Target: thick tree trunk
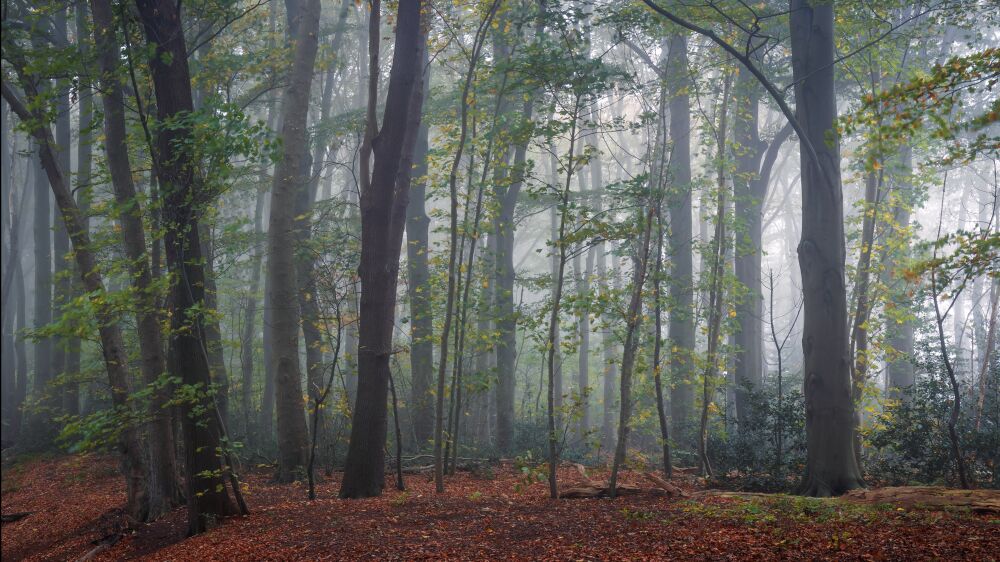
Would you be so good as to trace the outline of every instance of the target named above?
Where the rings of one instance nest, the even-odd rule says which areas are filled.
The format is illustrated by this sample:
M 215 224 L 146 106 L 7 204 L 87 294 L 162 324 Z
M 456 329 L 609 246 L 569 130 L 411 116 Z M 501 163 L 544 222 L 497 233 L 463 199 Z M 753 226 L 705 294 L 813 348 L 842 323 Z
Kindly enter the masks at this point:
M 379 38 L 378 32 L 380 1 L 373 0 L 369 44 L 371 68 L 376 80 L 370 80 L 367 119 L 366 143 L 371 149 L 362 152 L 361 166 L 362 176 L 361 206 L 362 244 L 359 271 L 361 290 L 358 367 L 358 388 L 343 482 L 339 495 L 343 498 L 380 496 L 384 483 L 384 450 L 387 428 L 387 395 L 400 253 L 409 193 L 412 157 L 420 122 L 420 113 L 423 101 L 420 63 L 426 39 L 422 26 L 422 2 L 418 0 L 403 0 L 399 3 L 396 21 L 396 35 L 382 127 L 375 136 L 375 117 Z M 369 156 L 374 153 L 374 174 L 369 176 Z
M 209 203 L 197 182 L 192 155 L 182 150 L 182 145 L 192 137 L 192 129 L 178 122 L 176 127 L 160 129 L 156 139 L 157 174 L 163 209 L 164 245 L 167 265 L 172 274 L 171 292 L 170 371 L 179 374 L 183 385 L 204 389 L 211 385 L 211 372 L 205 350 L 204 323 L 199 310 L 205 307 L 205 279 L 198 224 L 201 206 Z M 225 468 L 221 453 L 223 434 L 217 409 L 210 395 L 199 395 L 183 405 L 182 427 L 184 435 L 189 534 L 201 533 L 213 520 L 236 513 L 224 483 Z M 183 28 L 178 5 L 170 0 L 136 0 L 147 41 L 153 49 L 148 64 L 153 81 L 158 122 L 175 122 L 194 111 Z
M 170 398 L 169 392 L 159 381 L 166 368 L 162 345 L 162 332 L 157 312 L 157 298 L 148 259 L 142 218 L 143 211 L 137 198 L 128 151 L 124 96 L 119 80 L 121 72 L 112 6 L 109 0 L 90 0 L 94 21 L 94 38 L 101 75 L 100 81 L 105 124 L 104 134 L 107 163 L 116 200 L 123 210 L 120 216 L 124 248 L 130 267 L 130 276 L 140 303 L 137 309 L 136 320 L 143 381 L 152 391 L 149 407 L 150 422 L 149 427 L 150 467 L 149 483 L 150 519 L 174 509 L 182 500 L 177 471 L 174 433 L 167 402 Z
M 675 436 L 680 442 L 690 444 L 693 429 L 692 416 L 694 405 L 694 377 L 695 325 L 692 241 L 693 232 L 691 187 L 690 108 L 688 92 L 689 76 L 686 35 L 679 34 L 671 36 L 666 67 L 666 81 L 672 93 L 669 102 L 670 124 L 670 142 L 673 147 L 668 170 L 672 191 L 668 196 L 670 215 L 669 250 L 672 264 L 669 293 L 673 305 L 669 314 L 668 336 L 670 343 L 671 393 L 671 419 Z
M 838 495 L 863 485 L 853 449 L 853 403 L 851 393 L 845 277 L 845 246 L 839 144 L 831 140 L 837 115 L 834 81 L 834 10 L 832 4 L 814 5 L 806 0 L 790 0 L 790 23 L 797 120 L 807 138 L 801 138 L 802 202 L 802 233 L 798 251 L 803 290 L 803 341 L 807 460 L 801 493 L 813 496 Z
M 307 458 L 308 433 L 303 405 L 298 339 L 300 316 L 295 250 L 296 229 L 301 227 L 296 217 L 305 209 L 295 203 L 302 190 L 308 190 L 311 166 L 307 122 L 313 71 L 317 52 L 320 11 L 320 0 L 302 0 L 288 3 L 288 25 L 295 50 L 294 61 L 282 99 L 282 158 L 277 162 L 272 190 L 268 234 L 268 285 L 271 314 L 271 336 L 273 342 L 277 423 L 276 427 L 279 453 L 277 477 L 278 482 L 290 482 L 303 476 Z M 300 197 L 309 198 L 307 192 Z

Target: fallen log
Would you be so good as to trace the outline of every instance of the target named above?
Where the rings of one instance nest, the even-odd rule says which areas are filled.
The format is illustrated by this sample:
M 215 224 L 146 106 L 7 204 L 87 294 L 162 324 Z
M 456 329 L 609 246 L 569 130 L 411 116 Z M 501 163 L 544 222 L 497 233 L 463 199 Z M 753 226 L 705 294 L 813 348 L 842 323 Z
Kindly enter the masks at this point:
M 845 500 L 859 503 L 884 504 L 921 509 L 967 508 L 976 513 L 1000 513 L 1000 490 L 979 489 L 975 490 L 956 489 L 931 486 L 904 486 L 900 487 L 891 487 L 853 490 L 840 497 Z
M 646 479 L 652 482 L 657 487 L 653 489 L 662 490 L 668 497 L 688 497 L 688 494 L 684 490 L 655 474 L 651 472 L 646 472 L 642 474 Z
M 560 490 L 559 494 L 559 498 L 570 499 L 596 498 L 609 496 L 610 492 L 610 488 L 606 485 L 591 483 L 580 483 Z M 626 484 L 620 484 L 616 486 L 616 495 L 634 495 L 649 491 L 634 485 Z
M 28 516 L 35 512 L 18 512 L 16 513 L 4 514 L 0 516 L 0 520 L 3 523 L 15 522 Z

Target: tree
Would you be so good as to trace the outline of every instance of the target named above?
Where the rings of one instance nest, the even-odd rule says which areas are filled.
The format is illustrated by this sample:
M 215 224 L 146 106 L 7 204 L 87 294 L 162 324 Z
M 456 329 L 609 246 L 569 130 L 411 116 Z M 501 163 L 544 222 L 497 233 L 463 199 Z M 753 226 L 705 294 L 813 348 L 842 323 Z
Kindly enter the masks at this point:
M 150 422 L 148 443 L 150 454 L 149 510 L 151 518 L 164 514 L 180 503 L 182 499 L 176 463 L 174 429 L 167 403 L 169 398 L 167 390 L 160 379 L 166 372 L 166 364 L 162 346 L 163 336 L 157 310 L 157 297 L 149 264 L 141 203 L 137 197 L 128 150 L 124 95 L 113 11 L 110 0 L 90 0 L 94 22 L 94 42 L 100 74 L 101 97 L 104 114 L 104 145 L 108 168 L 116 200 L 122 208 L 120 218 L 124 250 L 129 259 L 131 280 L 138 297 L 136 322 L 143 380 L 153 391 L 149 405 Z
M 711 40 L 735 59 L 761 83 L 799 137 L 803 200 L 802 231 L 798 252 L 803 284 L 803 347 L 805 378 L 807 465 L 800 491 L 805 495 L 820 496 L 838 495 L 863 485 L 853 450 L 853 426 L 854 410 L 851 388 L 847 327 L 843 202 L 839 162 L 839 143 L 834 136 L 837 113 L 834 85 L 834 11 L 832 3 L 812 7 L 807 0 L 790 0 L 789 20 L 793 68 L 793 81 L 797 113 L 793 113 L 776 86 L 742 53 L 711 30 L 693 24 L 649 0 L 644 0 L 645 4 L 671 21 Z
M 433 437 L 434 423 L 434 409 L 432 388 L 433 374 L 433 317 L 429 262 L 429 229 L 430 221 L 425 209 L 426 191 L 427 157 L 429 145 L 429 127 L 422 121 L 418 132 L 414 155 L 414 175 L 417 180 L 411 187 L 406 223 L 408 281 L 407 288 L 410 306 L 410 360 L 412 384 L 411 404 L 414 436 L 417 446 L 423 445 Z M 429 51 L 425 47 L 421 63 L 425 73 L 422 78 L 424 99 L 428 98 L 430 76 Z
M 20 100 L 7 83 L 2 83 L 2 94 L 24 126 L 28 128 L 38 147 L 40 161 L 66 229 L 72 239 L 75 261 L 85 289 L 96 310 L 104 362 L 114 406 L 124 419 L 124 425 L 118 433 L 117 444 L 122 459 L 121 470 L 126 481 L 126 509 L 129 517 L 139 521 L 145 520 L 148 514 L 148 505 L 145 457 L 139 432 L 131 422 L 133 414 L 129 398 L 131 391 L 129 380 L 128 359 L 120 328 L 113 309 L 108 303 L 102 276 L 91 248 L 90 238 L 78 207 L 67 184 L 54 148 L 55 142 L 43 113 L 37 110 L 32 111 Z M 36 80 L 27 75 L 22 59 L 15 61 L 22 88 L 32 107 L 39 107 L 39 93 Z
M 373 0 L 369 28 L 369 79 L 365 139 L 361 153 L 361 210 L 362 238 L 359 274 L 362 283 L 358 351 L 358 390 L 340 498 L 372 497 L 380 495 L 384 485 L 384 449 L 387 429 L 387 397 L 400 253 L 409 193 L 412 157 L 420 122 L 423 97 L 420 64 L 426 36 L 423 25 L 421 0 L 401 0 L 398 5 L 393 58 L 381 127 L 376 123 L 377 89 L 379 78 L 380 18 L 381 1 Z
M 198 224 L 201 206 L 208 203 L 205 186 L 199 185 L 189 139 L 194 138 L 190 124 L 183 121 L 194 112 L 186 45 L 179 5 L 168 0 L 135 0 L 151 52 L 148 64 L 154 87 L 158 122 L 172 126 L 159 128 L 156 138 L 154 157 L 163 207 L 165 257 L 170 274 L 171 323 L 170 328 L 168 370 L 179 375 L 190 395 L 183 405 L 182 425 L 185 449 L 186 496 L 188 504 L 188 532 L 193 535 L 204 531 L 212 520 L 236 514 L 224 481 L 226 471 L 220 451 L 223 444 L 223 429 L 210 388 L 212 383 L 204 336 L 202 312 L 205 301 L 204 269 Z
M 839 143 L 834 136 L 837 111 L 834 81 L 834 4 L 813 5 L 806 0 L 790 0 L 790 24 L 795 102 L 801 142 L 805 146 L 800 158 L 802 185 L 802 232 L 798 252 L 803 285 L 803 318 L 804 390 L 806 405 L 807 460 L 801 491 L 804 495 L 817 496 L 838 495 L 863 485 L 853 447 L 854 402 L 852 398 L 848 344 L 843 207 L 840 167 Z
M 318 45 L 320 0 L 286 2 L 289 34 L 294 46 L 294 57 L 288 83 L 282 98 L 282 155 L 276 166 L 272 189 L 268 233 L 268 282 L 271 334 L 273 342 L 277 422 L 276 426 L 279 457 L 277 481 L 288 482 L 300 478 L 307 461 L 307 441 L 308 433 L 303 405 L 299 352 L 300 309 L 298 291 L 302 288 L 296 276 L 295 248 L 297 217 L 307 211 L 295 203 L 302 189 L 308 189 L 311 168 L 307 124 L 312 79 Z
M 779 130 L 769 144 L 761 139 L 759 132 L 761 125 L 759 119 L 761 87 L 750 73 L 744 69 L 738 72 L 735 87 L 736 110 L 733 115 L 733 137 L 737 173 L 733 175 L 735 213 L 742 236 L 737 236 L 735 266 L 736 279 L 746 288 L 746 296 L 736 304 L 738 327 L 735 333 L 736 347 L 734 377 L 736 384 L 735 394 L 737 419 L 742 430 L 748 416 L 747 389 L 760 389 L 763 379 L 763 296 L 762 292 L 763 212 L 773 167 L 780 148 L 791 134 L 792 128 L 787 124 Z
M 668 171 L 671 188 L 668 198 L 670 223 L 669 236 L 669 250 L 671 262 L 669 295 L 671 300 L 668 329 L 670 349 L 671 390 L 670 394 L 671 416 L 675 436 L 684 436 L 690 434 L 694 404 L 694 383 L 695 317 L 693 295 L 692 212 L 690 135 L 691 137 L 687 43 L 686 34 L 678 33 L 670 37 L 665 80 L 671 92 L 669 103 L 670 124 L 669 131 L 672 148 Z

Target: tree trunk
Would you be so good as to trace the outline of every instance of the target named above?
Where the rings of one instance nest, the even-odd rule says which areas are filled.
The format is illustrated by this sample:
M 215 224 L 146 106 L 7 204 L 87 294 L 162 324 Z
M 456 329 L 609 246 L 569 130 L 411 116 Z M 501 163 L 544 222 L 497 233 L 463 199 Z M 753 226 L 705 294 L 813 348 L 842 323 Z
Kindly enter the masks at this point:
M 20 257 L 19 238 L 21 201 L 24 197 L 23 193 L 20 199 L 12 196 L 13 189 L 11 161 L 11 149 L 14 143 L 5 101 L 0 107 L 0 171 L 0 198 L 6 206 L 0 214 L 0 226 L 3 238 L 3 305 L 0 311 L 2 318 L 2 349 L 0 353 L 0 399 L 2 403 L 2 414 L 0 418 L 4 434 L 2 440 L 5 449 L 8 444 L 16 443 L 16 431 L 13 426 L 15 411 L 20 405 L 15 403 L 16 389 L 15 317 L 15 307 L 7 305 L 15 274 L 19 267 Z
M 362 150 L 361 167 L 362 175 L 361 207 L 362 239 L 359 272 L 362 287 L 361 291 L 358 366 L 358 388 L 343 482 L 339 495 L 342 499 L 379 496 L 384 486 L 384 448 L 386 441 L 388 376 L 395 316 L 396 291 L 403 230 L 408 203 L 412 157 L 419 127 L 423 96 L 421 60 L 426 37 L 422 27 L 422 0 L 402 0 L 397 8 L 395 44 L 382 125 L 376 136 L 375 112 L 377 101 L 380 1 L 373 0 L 369 33 L 370 70 L 371 74 L 367 114 L 366 149 Z M 369 177 L 370 157 L 374 154 L 374 173 Z
M 263 226 L 264 205 L 266 201 L 268 180 L 265 165 L 260 172 L 255 205 L 253 229 L 253 245 L 250 263 L 250 285 L 245 299 L 244 322 L 242 327 L 240 352 L 241 370 L 241 407 L 243 416 L 245 439 L 258 446 L 261 439 L 259 432 L 254 432 L 252 427 L 253 409 L 254 349 L 256 331 L 257 304 L 264 253 L 260 245 L 264 233 Z M 273 97 L 268 105 L 266 122 L 268 131 L 273 130 L 275 113 Z M 258 428 L 263 424 L 258 423 Z
M 759 173 L 761 159 L 765 145 L 758 136 L 760 86 L 748 71 L 740 69 L 736 83 L 736 107 L 733 130 L 734 140 L 738 151 L 736 157 L 736 172 L 733 177 L 734 189 L 734 204 L 738 229 L 742 229 L 743 236 L 736 237 L 734 270 L 737 279 L 746 289 L 746 295 L 736 303 L 738 326 L 735 336 L 736 347 L 734 376 L 736 416 L 739 430 L 748 429 L 748 390 L 760 389 L 763 379 L 763 335 L 762 331 L 763 305 L 761 276 L 763 204 L 767 194 L 769 178 Z
M 117 204 L 124 210 L 120 216 L 124 249 L 130 266 L 130 276 L 139 301 L 136 318 L 143 381 L 152 391 L 149 405 L 149 441 L 150 451 L 149 514 L 151 519 L 168 512 L 181 502 L 182 496 L 179 486 L 174 434 L 167 402 L 171 392 L 158 380 L 166 371 L 161 327 L 157 313 L 156 293 L 146 251 L 146 242 L 142 219 L 143 211 L 137 198 L 128 151 L 124 96 L 119 80 L 121 72 L 112 6 L 109 0 L 90 0 L 94 21 L 94 38 L 101 75 L 100 81 L 105 125 L 104 143 L 109 173 Z
M 57 217 L 54 223 L 53 251 L 54 255 L 54 284 L 53 299 L 54 315 L 57 320 L 62 316 L 62 310 L 72 299 L 72 258 L 69 254 L 70 250 L 70 239 L 64 224 Z M 68 188 L 72 189 L 71 151 L 72 139 L 71 114 L 69 94 L 70 84 L 66 79 L 55 80 L 55 143 L 54 148 Z M 53 395 L 50 404 L 54 407 L 62 408 L 76 391 L 72 382 L 73 375 L 68 369 L 67 361 L 73 338 L 60 335 L 54 338 L 53 357 L 53 375 L 61 377 L 58 389 L 51 389 Z M 69 43 L 67 11 L 68 7 L 63 5 L 55 13 L 53 19 L 54 34 L 57 39 Z M 78 340 L 74 346 L 79 347 Z
M 799 140 L 802 145 L 800 160 L 802 183 L 802 231 L 798 251 L 803 290 L 803 341 L 807 460 L 801 491 L 804 495 L 817 496 L 838 495 L 863 485 L 853 449 L 853 403 L 851 393 L 845 277 L 845 247 L 839 145 L 831 140 L 837 115 L 834 81 L 834 12 L 832 4 L 813 5 L 806 0 L 790 0 L 790 25 L 797 120 L 806 137 Z
M 673 147 L 668 172 L 673 188 L 668 197 L 670 213 L 669 249 L 672 263 L 669 294 L 673 305 L 670 311 L 668 333 L 670 343 L 671 393 L 671 416 L 675 437 L 682 443 L 690 444 L 693 427 L 691 419 L 694 407 L 694 374 L 693 356 L 695 349 L 695 326 L 692 239 L 693 235 L 691 177 L 689 78 L 686 35 L 679 34 L 671 36 L 666 67 L 666 81 L 672 93 L 669 102 L 670 124 L 670 142 Z
M 890 250 L 885 254 L 884 282 L 888 289 L 888 305 L 893 311 L 893 315 L 902 315 L 902 320 L 898 322 L 891 317 L 886 323 L 885 331 L 888 345 L 893 351 L 887 362 L 887 389 L 890 396 L 897 399 L 909 400 L 911 396 L 909 390 L 915 382 L 915 377 L 913 360 L 915 325 L 914 321 L 910 319 L 912 303 L 911 290 L 903 275 L 903 269 L 908 256 L 909 243 L 907 239 L 899 250 Z M 912 147 L 904 146 L 899 151 L 899 162 L 892 178 L 895 202 L 893 212 L 893 222 L 896 228 L 902 231 L 897 236 L 910 236 L 907 232 L 910 220 L 910 214 L 912 163 Z
M 406 227 L 408 284 L 407 289 L 410 302 L 410 357 L 412 384 L 410 404 L 415 443 L 418 448 L 424 446 L 433 436 L 435 415 L 432 386 L 433 376 L 433 316 L 429 261 L 429 230 L 430 220 L 425 211 L 426 196 L 427 154 L 429 146 L 429 127 L 421 122 L 414 151 L 414 176 L 419 180 L 412 185 L 407 210 L 407 222 Z M 428 49 L 423 49 L 423 97 L 429 97 L 430 66 Z
M 610 314 L 605 314 L 602 324 L 602 341 L 604 366 L 602 440 L 602 446 L 611 450 L 617 438 L 617 428 L 615 417 L 617 402 L 617 394 L 616 387 L 619 376 L 619 366 L 618 341 L 612 328 L 612 320 Z M 615 264 L 614 247 L 613 243 L 608 243 L 609 250 L 604 253 L 604 242 L 598 245 L 598 276 L 603 279 L 603 290 L 606 294 L 610 294 L 612 288 L 617 293 L 621 288 L 621 277 L 616 273 L 619 269 Z M 610 254 L 612 267 L 602 273 L 601 269 L 605 269 L 605 259 Z M 610 288 L 608 280 L 609 275 L 612 279 Z
M 301 190 L 308 190 L 311 168 L 307 122 L 313 72 L 318 46 L 320 4 L 319 0 L 302 0 L 298 2 L 288 2 L 288 29 L 294 45 L 294 61 L 282 99 L 282 158 L 277 162 L 272 190 L 268 234 L 268 285 L 271 314 L 271 331 L 274 355 L 276 423 L 279 458 L 276 478 L 280 482 L 288 482 L 301 478 L 307 461 L 308 433 L 303 405 L 298 339 L 300 317 L 295 249 L 296 229 L 302 227 L 296 217 L 307 210 L 295 204 Z M 301 197 L 308 198 L 308 192 Z
M 590 348 L 590 313 L 589 308 L 585 303 L 588 302 L 590 289 L 590 278 L 593 274 L 594 254 L 592 246 L 587 252 L 584 269 L 580 269 L 581 263 L 578 254 L 574 259 L 574 266 L 577 277 L 576 282 L 576 289 L 578 298 L 582 299 L 584 304 L 580 307 L 578 315 L 578 329 L 579 337 L 577 387 L 580 412 L 577 431 L 578 437 L 582 442 L 586 440 L 590 427 L 589 408 L 590 386 L 589 362 Z
M 496 240 L 496 255 L 495 259 L 496 285 L 494 296 L 496 307 L 496 328 L 499 335 L 496 352 L 496 370 L 497 376 L 496 399 L 496 445 L 501 454 L 510 453 L 513 446 L 515 407 L 517 327 L 517 318 L 514 299 L 516 274 L 513 260 L 515 231 L 515 212 L 523 182 L 527 148 L 527 141 L 522 141 L 515 146 L 512 167 L 515 176 L 500 198 L 500 207 L 494 232 Z M 523 119 L 530 120 L 532 108 L 529 100 L 522 113 Z
M 198 224 L 201 205 L 210 204 L 195 175 L 196 164 L 182 146 L 192 138 L 192 129 L 179 120 L 194 111 L 185 41 L 179 6 L 169 0 L 136 0 L 147 41 L 152 48 L 149 67 L 152 76 L 159 122 L 176 122 L 177 126 L 159 130 L 156 139 L 157 176 L 163 207 L 164 246 L 167 265 L 172 274 L 171 290 L 170 371 L 179 374 L 183 385 L 206 390 L 211 384 L 211 372 L 205 351 L 204 322 L 200 311 L 205 305 L 205 279 Z M 214 519 L 234 514 L 235 510 L 224 483 L 225 468 L 220 452 L 224 437 L 217 410 L 211 396 L 200 393 L 183 405 L 182 425 L 185 445 L 186 485 L 185 495 L 188 501 L 188 533 L 201 533 Z
M 51 212 L 52 207 L 47 176 L 42 168 L 40 152 L 42 148 L 36 142 L 35 146 L 38 153 L 33 159 L 34 171 L 34 200 L 33 225 L 34 247 L 34 319 L 33 326 L 36 330 L 45 327 L 53 321 L 52 245 Z M 50 392 L 49 385 L 54 376 L 53 353 L 53 338 L 43 337 L 34 341 L 34 376 L 32 380 L 31 393 L 37 401 Z M 45 447 L 51 441 L 53 428 L 49 422 L 50 413 L 40 413 L 31 412 L 27 417 L 26 436 L 30 441 L 29 448 Z
M 201 230 L 200 237 L 204 259 L 205 277 L 205 305 L 209 313 L 205 319 L 205 337 L 212 382 L 215 388 L 214 396 L 223 426 L 228 429 L 229 423 L 229 393 L 230 387 L 228 374 L 225 362 L 225 357 L 218 311 L 218 292 L 214 264 L 215 244 L 213 228 L 203 222 L 199 225 Z
M 646 202 L 649 209 L 644 218 L 642 239 L 637 249 L 632 291 L 625 319 L 626 329 L 622 362 L 620 397 L 621 405 L 617 440 L 608 487 L 610 497 L 614 498 L 617 494 L 617 476 L 626 459 L 628 437 L 630 430 L 632 406 L 631 390 L 632 386 L 632 377 L 638 346 L 636 333 L 642 318 L 642 290 L 645 282 L 650 249 L 652 223 L 659 206 L 652 202 Z
M 703 391 L 699 429 L 698 447 L 700 471 L 703 476 L 711 477 L 713 473 L 708 455 L 708 430 L 710 406 L 715 394 L 715 380 L 718 376 L 720 361 L 721 332 L 725 291 L 723 280 L 728 259 L 727 254 L 727 240 L 728 236 L 726 228 L 727 216 L 726 153 L 728 111 L 732 74 L 726 73 L 721 101 L 718 111 L 719 121 L 716 134 L 717 139 L 717 202 L 714 239 L 711 245 L 712 252 L 709 277 L 710 281 L 708 301 L 708 337 L 705 367 L 703 374 Z

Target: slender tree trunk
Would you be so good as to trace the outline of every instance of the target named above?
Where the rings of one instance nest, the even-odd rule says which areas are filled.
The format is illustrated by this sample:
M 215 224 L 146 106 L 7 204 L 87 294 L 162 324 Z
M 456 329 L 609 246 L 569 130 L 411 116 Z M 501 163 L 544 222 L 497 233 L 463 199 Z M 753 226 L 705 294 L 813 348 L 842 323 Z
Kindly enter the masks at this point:
M 578 314 L 578 326 L 579 338 L 578 361 L 577 383 L 580 412 L 578 424 L 578 438 L 582 441 L 586 440 L 590 427 L 589 407 L 590 387 L 589 361 L 590 357 L 590 314 L 589 307 L 584 304 Z M 580 260 L 578 255 L 574 260 L 575 272 L 577 276 L 576 290 L 578 298 L 583 299 L 584 303 L 588 302 L 590 289 L 590 278 L 593 274 L 594 254 L 592 246 L 587 253 L 584 269 L 580 269 Z
M 410 404 L 415 443 L 418 448 L 424 446 L 433 437 L 435 418 L 432 386 L 433 382 L 433 325 L 432 288 L 430 282 L 429 255 L 429 230 L 430 220 L 425 210 L 426 196 L 427 155 L 429 146 L 429 126 L 421 122 L 414 151 L 414 177 L 418 179 L 412 186 L 408 205 L 406 230 L 407 250 L 408 293 L 410 305 L 410 329 L 411 333 L 410 358 L 412 383 Z M 424 97 L 429 97 L 430 66 L 428 49 L 424 49 L 422 61 Z
M 218 292 L 214 264 L 215 244 L 213 228 L 203 222 L 200 226 L 201 232 L 199 236 L 202 244 L 202 253 L 205 258 L 204 262 L 205 276 L 205 304 L 210 314 L 205 317 L 205 337 L 212 382 L 215 388 L 214 396 L 224 428 L 229 428 L 229 392 L 230 388 L 218 312 Z
M 40 155 L 33 158 L 34 174 L 34 197 L 33 226 L 34 248 L 34 286 L 33 327 L 37 330 L 51 323 L 53 318 L 52 303 L 52 255 L 51 204 L 48 181 L 41 165 Z M 31 393 L 37 400 L 50 390 L 48 386 L 53 377 L 53 338 L 43 337 L 36 340 L 33 345 L 34 365 Z M 25 430 L 32 443 L 31 447 L 45 446 L 50 440 L 51 429 L 46 421 L 50 416 L 47 414 L 30 413 Z M 36 151 L 40 151 L 40 147 L 35 143 Z
M 852 399 L 855 405 L 854 426 L 854 448 L 856 460 L 860 463 L 862 459 L 862 443 L 860 433 L 862 419 L 860 405 L 864 388 L 868 378 L 868 356 L 869 338 L 867 324 L 871 310 L 869 289 L 870 285 L 872 258 L 881 185 L 881 175 L 873 171 L 866 174 L 866 183 L 864 213 L 862 228 L 861 249 L 857 269 L 857 280 L 855 289 L 856 305 L 852 322 L 852 328 L 849 346 L 852 363 Z
M 652 361 L 652 368 L 656 397 L 656 403 L 661 442 L 662 458 L 662 470 L 666 478 L 671 478 L 673 474 L 667 417 L 664 401 L 661 361 L 662 341 L 662 307 L 661 280 L 663 268 L 663 245 L 665 234 L 662 212 L 659 208 L 656 216 L 657 226 L 657 239 L 655 268 L 653 274 L 654 322 L 654 345 Z
M 602 447 L 612 450 L 617 438 L 617 428 L 615 417 L 619 400 L 617 390 L 620 363 L 618 349 L 618 340 L 613 331 L 611 315 L 606 313 L 602 328 L 602 338 L 604 365 L 603 402 L 604 400 L 602 430 Z M 616 273 L 621 268 L 615 265 L 617 259 L 614 255 L 614 243 L 608 243 L 609 249 L 607 255 L 611 256 L 612 267 L 603 276 L 605 293 L 610 295 L 612 288 L 616 294 L 621 290 L 621 276 Z M 609 288 L 608 277 L 611 277 L 611 283 Z
M 274 434 L 275 385 L 275 368 L 273 338 L 272 336 L 273 314 L 271 298 L 271 279 L 270 275 L 265 274 L 262 319 L 262 356 L 264 372 L 258 439 L 261 445 L 272 446 Z M 269 104 L 269 131 L 274 131 L 279 127 L 280 115 L 276 109 L 278 96 L 272 94 Z M 269 13 L 269 31 L 272 37 L 276 37 L 277 31 L 278 4 L 272 4 Z M 277 68 L 273 68 L 276 75 L 280 72 Z M 263 197 L 264 193 L 259 193 L 257 197 Z M 268 196 L 266 201 L 270 202 L 271 196 Z
M 17 197 L 13 197 L 13 171 L 11 167 L 11 150 L 13 143 L 12 132 L 9 125 L 11 121 L 4 102 L 0 107 L 0 178 L 0 200 L 4 206 L 0 216 L 0 226 L 3 238 L 3 305 L 0 311 L 2 318 L 2 348 L 0 352 L 0 401 L 2 405 L 2 414 L 0 418 L 4 434 L 2 439 L 4 448 L 16 441 L 16 432 L 13 427 L 15 411 L 20 405 L 15 403 L 16 388 L 15 323 L 15 307 L 7 305 L 15 274 L 19 268 L 20 257 L 19 236 L 21 207 Z
M 21 435 L 23 418 L 23 407 L 27 396 L 28 380 L 28 355 L 23 334 L 29 325 L 26 313 L 26 302 L 25 281 L 22 264 L 19 260 L 15 265 L 17 270 L 15 273 L 13 281 L 15 285 L 14 294 L 17 299 L 14 350 L 17 359 L 15 379 L 14 411 L 11 425 L 11 429 L 14 438 L 20 439 Z
M 728 236 L 726 228 L 727 214 L 726 155 L 728 110 L 732 75 L 727 73 L 724 84 L 721 102 L 718 110 L 719 120 L 717 131 L 717 202 L 714 239 L 711 245 L 712 250 L 708 307 L 708 338 L 705 369 L 703 375 L 703 390 L 698 445 L 700 471 L 705 478 L 713 475 L 708 453 L 708 430 L 710 406 L 714 397 L 715 380 L 718 376 L 720 359 L 721 332 L 725 291 L 723 280 L 727 260 L 727 240 Z
M 53 244 L 54 270 L 53 305 L 55 319 L 61 318 L 63 307 L 70 302 L 72 290 L 72 258 L 69 254 L 71 248 L 69 235 L 64 224 L 58 218 L 58 212 L 54 222 Z M 69 94 L 70 82 L 64 79 L 55 80 L 55 142 L 54 149 L 68 187 L 72 188 L 71 152 L 72 138 L 71 115 Z M 75 390 L 72 381 L 73 375 L 67 368 L 67 361 L 73 338 L 60 335 L 55 337 L 52 357 L 53 375 L 61 377 L 58 389 L 52 389 L 53 396 L 46 403 L 54 407 L 64 407 Z M 53 19 L 55 37 L 69 44 L 67 11 L 69 6 L 64 5 L 55 12 Z
M 976 431 L 980 431 L 988 384 L 988 378 L 990 373 L 991 355 L 996 344 L 997 334 L 998 299 L 1000 299 L 1000 286 L 994 283 L 990 305 L 990 314 L 986 337 L 980 350 L 981 365 L 978 377 L 978 393 L 975 412 L 975 425 Z
M 807 138 L 801 138 L 802 202 L 802 232 L 798 250 L 803 290 L 803 341 L 807 460 L 801 491 L 804 495 L 817 496 L 838 495 L 863 485 L 853 450 L 853 405 L 851 390 L 845 274 L 845 246 L 842 191 L 840 177 L 839 143 L 831 141 L 837 115 L 834 81 L 834 4 L 814 5 L 807 0 L 790 0 L 790 24 L 797 121 Z
M 632 377 L 638 345 L 636 334 L 642 318 L 642 290 L 646 279 L 653 220 L 659 205 L 647 202 L 649 209 L 644 218 L 642 239 L 637 249 L 638 254 L 635 263 L 631 296 L 625 319 L 626 329 L 622 360 L 620 398 L 621 404 L 617 440 L 609 482 L 609 494 L 613 499 L 617 494 L 617 479 L 619 471 L 626 459 L 628 434 L 629 436 L 632 408 Z
M 733 133 L 737 150 L 734 180 L 734 204 L 738 229 L 742 229 L 744 236 L 736 236 L 734 268 L 737 280 L 746 288 L 746 295 L 736 305 L 738 328 L 735 334 L 736 351 L 734 372 L 736 417 L 741 431 L 745 429 L 748 418 L 747 389 L 760 389 L 762 381 L 763 357 L 763 307 L 761 273 L 763 206 L 769 179 L 758 173 L 764 145 L 758 135 L 760 87 L 750 73 L 741 68 L 736 81 L 736 110 L 733 116 Z
M 242 328 L 240 354 L 241 364 L 241 407 L 243 415 L 244 431 L 248 441 L 258 445 L 262 436 L 253 431 L 253 407 L 254 349 L 256 337 L 257 304 L 264 253 L 260 245 L 264 234 L 263 223 L 264 206 L 266 201 L 268 180 L 265 166 L 260 173 L 255 205 L 253 233 L 253 246 L 250 264 L 250 285 L 245 299 L 244 322 Z M 274 99 L 268 105 L 266 122 L 268 130 L 273 130 L 275 115 Z M 259 429 L 261 424 L 257 423 Z M 266 396 L 263 401 L 267 401 Z

